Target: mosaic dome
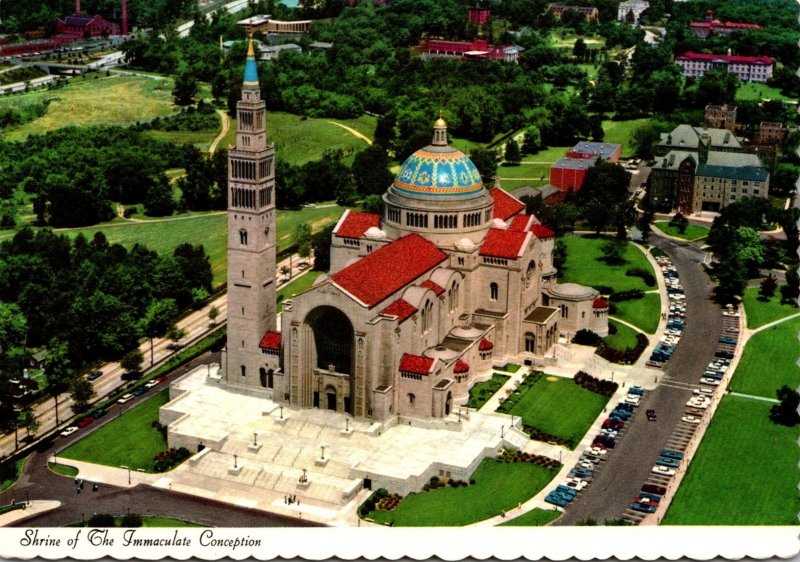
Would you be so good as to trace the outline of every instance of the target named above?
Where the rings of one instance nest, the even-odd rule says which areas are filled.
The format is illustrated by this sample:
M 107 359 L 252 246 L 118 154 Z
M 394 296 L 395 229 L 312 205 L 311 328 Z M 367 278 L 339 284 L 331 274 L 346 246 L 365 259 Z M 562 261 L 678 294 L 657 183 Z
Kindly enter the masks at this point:
M 402 194 L 418 197 L 470 197 L 479 193 L 484 187 L 479 173 L 475 165 L 463 152 L 446 145 L 430 145 L 417 151 L 406 159 L 393 182 L 394 189 Z

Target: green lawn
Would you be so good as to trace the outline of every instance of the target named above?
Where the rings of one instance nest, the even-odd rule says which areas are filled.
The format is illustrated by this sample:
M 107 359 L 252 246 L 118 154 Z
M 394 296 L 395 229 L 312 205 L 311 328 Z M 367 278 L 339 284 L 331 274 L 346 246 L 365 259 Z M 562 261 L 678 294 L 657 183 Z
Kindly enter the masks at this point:
M 796 305 L 781 304 L 780 292 L 778 289 L 772 298 L 765 302 L 758 299 L 759 293 L 759 287 L 750 287 L 745 290 L 743 300 L 748 328 L 756 328 L 785 317 L 800 312 Z
M 771 403 L 735 396 L 724 396 L 683 481 L 662 523 L 670 525 L 798 525 L 797 514 L 800 509 L 800 497 L 796 488 L 800 477 L 797 441 L 800 436 L 800 427 L 790 428 L 774 424 L 767 419 Z
M 781 94 L 780 89 L 769 86 L 764 84 L 748 82 L 741 85 L 736 93 L 736 100 L 760 100 L 765 99 L 787 101 L 794 101 L 793 98 L 788 97 Z
M 311 287 L 317 279 L 324 272 L 318 271 L 310 271 L 296 278 L 280 288 L 277 292 L 276 298 L 278 299 L 278 313 L 282 310 L 283 301 L 290 298 L 294 295 L 303 292 Z
M 642 251 L 629 242 L 624 255 L 625 263 L 621 265 L 608 265 L 598 259 L 603 257 L 601 247 L 607 240 L 603 238 L 587 238 L 567 235 L 564 239 L 567 247 L 567 261 L 560 282 L 572 282 L 597 287 L 604 286 L 611 287 L 616 291 L 634 289 L 651 290 L 640 277 L 631 277 L 625 275 L 626 270 L 633 268 L 642 268 L 654 275 L 653 269 Z
M 754 334 L 747 343 L 730 385 L 731 391 L 776 399 L 776 390 L 785 385 L 795 390 L 800 384 L 800 368 L 797 364 L 798 354 L 798 333 L 800 329 L 800 318 L 795 318 Z
M 155 79 L 142 76 L 102 76 L 97 79 L 72 78 L 64 87 L 52 90 L 39 90 L 18 95 L 0 97 L 0 109 L 50 101 L 46 114 L 42 117 L 3 134 L 4 140 L 21 140 L 30 134 L 39 134 L 70 125 L 128 125 L 173 113 L 175 109 L 172 95 L 173 83 L 171 79 Z
M 622 158 L 628 158 L 632 157 L 634 153 L 634 149 L 632 141 L 632 133 L 638 128 L 648 123 L 650 119 L 636 119 L 623 121 L 605 120 L 601 124 L 605 133 L 603 140 L 605 143 L 622 144 L 621 155 Z
M 543 526 L 547 525 L 560 517 L 563 514 L 555 509 L 551 510 L 546 510 L 538 508 L 535 508 L 530 511 L 520 516 L 503 523 L 499 526 Z
M 508 511 L 532 497 L 547 485 L 558 472 L 527 462 L 513 463 L 499 462 L 493 459 L 485 459 L 478 467 L 472 476 L 476 483 L 466 487 L 455 488 L 448 486 L 427 492 L 411 494 L 404 498 L 396 508 L 390 512 L 378 510 L 373 511 L 370 517 L 378 523 L 392 522 L 395 526 L 463 526 L 499 515 L 501 511 Z
M 532 155 L 524 155 L 522 161 L 525 162 L 535 162 L 548 164 L 548 169 L 550 164 L 565 156 L 565 153 L 573 147 L 571 146 L 555 146 L 545 148 Z
M 506 383 L 510 377 L 504 375 L 494 374 L 491 379 L 474 384 L 470 389 L 469 393 L 470 397 L 467 406 L 471 408 L 479 409 Z
M 12 486 L 19 478 L 23 470 L 24 464 L 28 457 L 23 457 L 15 462 L 15 470 L 16 472 L 14 478 L 9 478 L 0 482 L 0 492 L 1 492 Z
M 654 334 L 658 326 L 661 311 L 660 296 L 656 293 L 646 293 L 643 298 L 625 301 L 615 302 L 616 310 L 614 317 L 624 320 L 634 325 L 643 331 L 649 334 Z
M 510 166 L 504 165 L 498 166 L 497 173 L 501 183 L 504 188 L 509 191 L 528 186 L 535 187 L 540 187 L 549 183 L 549 170 L 550 164 L 522 164 L 515 166 Z M 527 159 L 534 157 L 525 157 Z
M 519 391 L 522 395 L 517 403 L 507 413 L 521 417 L 524 424 L 531 425 L 548 434 L 565 439 L 571 440 L 573 444 L 577 444 L 600 413 L 607 402 L 608 398 L 582 388 L 569 379 L 542 375 L 534 384 L 527 387 L 521 386 Z
M 60 463 L 48 463 L 48 468 L 57 474 L 64 476 L 70 477 L 74 477 L 78 475 L 79 471 L 76 467 Z
M 684 233 L 680 233 L 676 227 L 670 226 L 668 221 L 657 221 L 652 224 L 661 231 L 671 236 L 687 240 L 695 240 L 707 236 L 709 232 L 709 228 L 702 226 L 691 224 L 688 225 Z
M 158 409 L 169 401 L 169 389 L 165 389 L 89 434 L 58 454 L 59 457 L 116 467 L 127 466 L 133 470 L 142 469 L 151 473 L 153 469 L 153 457 L 167 448 L 167 444 L 161 432 L 151 426 L 151 422 L 158 419 Z M 118 416 L 117 408 L 111 408 L 109 415 Z
M 607 345 L 613 349 L 622 350 L 635 347 L 637 342 L 637 332 L 631 328 L 612 319 L 609 319 L 609 327 L 613 325 L 617 328 L 617 332 L 614 334 L 609 334 L 604 340 Z

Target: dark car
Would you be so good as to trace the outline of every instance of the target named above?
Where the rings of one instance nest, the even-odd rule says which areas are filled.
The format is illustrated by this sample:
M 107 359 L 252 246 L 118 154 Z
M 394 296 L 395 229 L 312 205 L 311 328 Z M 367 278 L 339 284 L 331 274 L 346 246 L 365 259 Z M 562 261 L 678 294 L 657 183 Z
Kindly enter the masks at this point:
M 141 386 L 132 391 L 133 396 L 140 396 L 149 390 L 145 386 Z
M 653 484 L 644 484 L 642 487 L 642 491 L 658 495 L 662 495 L 666 494 L 667 490 L 665 487 L 659 485 Z
M 105 416 L 108 412 L 106 409 L 100 409 L 96 411 L 91 415 L 96 419 L 99 419 Z
M 95 421 L 95 418 L 91 416 L 87 416 L 78 421 L 77 426 L 80 428 L 86 427 Z
M 93 370 L 87 375 L 87 379 L 90 381 L 94 381 L 95 380 L 103 375 L 103 372 L 100 370 Z
M 651 409 L 650 409 L 645 412 L 649 421 L 657 421 L 657 415 L 655 410 Z

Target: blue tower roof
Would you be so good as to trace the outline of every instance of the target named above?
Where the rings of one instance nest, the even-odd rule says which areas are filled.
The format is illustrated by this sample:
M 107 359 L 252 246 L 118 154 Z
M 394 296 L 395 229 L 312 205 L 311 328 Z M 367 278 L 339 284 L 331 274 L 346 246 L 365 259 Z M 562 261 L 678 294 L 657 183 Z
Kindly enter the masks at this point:
M 256 60 L 255 57 L 255 52 L 252 38 L 250 38 L 248 48 L 244 71 L 244 78 L 243 85 L 246 87 L 258 87 L 259 85 Z

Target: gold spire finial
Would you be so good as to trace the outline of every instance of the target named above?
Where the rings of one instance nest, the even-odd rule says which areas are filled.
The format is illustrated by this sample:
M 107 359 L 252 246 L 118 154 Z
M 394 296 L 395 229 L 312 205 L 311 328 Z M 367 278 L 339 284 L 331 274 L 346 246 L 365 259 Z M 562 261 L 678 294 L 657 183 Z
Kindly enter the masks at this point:
M 446 128 L 447 126 L 446 122 L 443 118 L 443 112 L 441 109 L 439 112 L 439 116 L 434 125 L 435 128 Z
M 253 36 L 254 35 L 250 34 L 248 47 L 247 56 L 255 56 L 255 53 L 253 40 Z

